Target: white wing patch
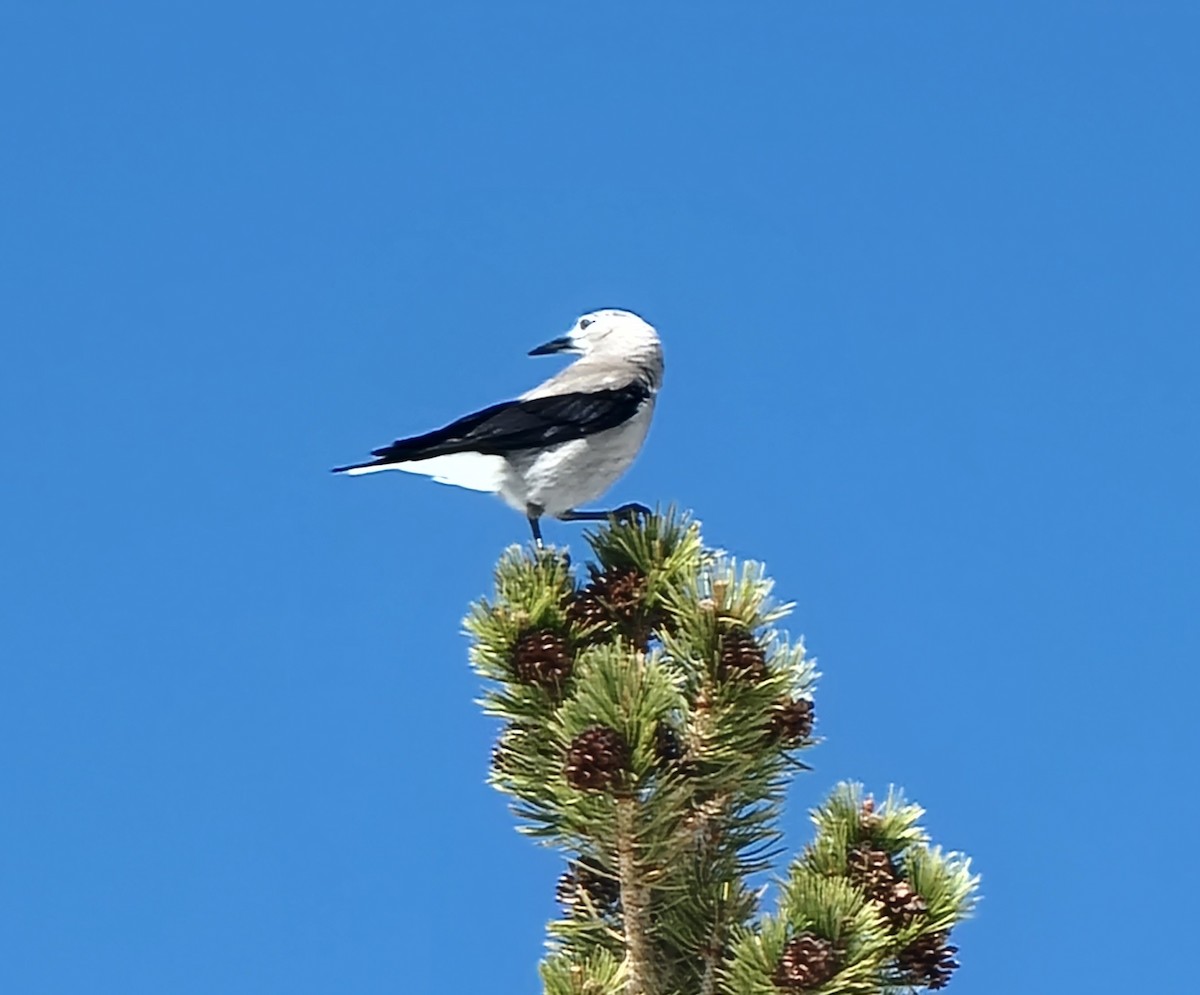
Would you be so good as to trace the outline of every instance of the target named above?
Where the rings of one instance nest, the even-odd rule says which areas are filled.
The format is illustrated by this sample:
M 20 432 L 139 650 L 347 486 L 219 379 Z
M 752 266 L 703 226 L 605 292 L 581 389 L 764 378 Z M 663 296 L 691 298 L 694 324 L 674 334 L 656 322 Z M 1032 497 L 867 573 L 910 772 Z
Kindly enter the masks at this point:
M 426 459 L 355 468 L 345 471 L 349 475 L 359 475 L 388 470 L 396 470 L 428 476 L 437 482 L 473 490 L 494 493 L 500 491 L 505 474 L 506 466 L 503 457 L 472 452 L 465 452 L 432 457 Z

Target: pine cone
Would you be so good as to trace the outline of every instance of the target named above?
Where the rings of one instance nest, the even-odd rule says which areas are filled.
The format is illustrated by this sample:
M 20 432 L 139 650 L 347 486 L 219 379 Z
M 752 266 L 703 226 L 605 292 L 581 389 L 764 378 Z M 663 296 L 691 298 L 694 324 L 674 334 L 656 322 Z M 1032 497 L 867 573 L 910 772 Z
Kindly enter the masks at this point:
M 900 879 L 892 858 L 888 852 L 864 843 L 850 850 L 847 859 L 847 877 L 864 892 L 867 898 L 873 901 L 884 903 Z
M 927 905 L 922 896 L 906 881 L 901 880 L 892 885 L 880 901 L 884 915 L 895 928 L 900 929 L 911 925 L 917 917 L 927 912 Z
M 581 733 L 573 739 L 567 750 L 564 771 L 566 778 L 571 785 L 581 790 L 606 790 L 620 784 L 630 762 L 630 752 L 628 744 L 618 732 L 605 726 L 594 726 Z
M 771 979 L 777 988 L 788 990 L 803 990 L 815 988 L 823 984 L 835 975 L 838 969 L 836 949 L 830 941 L 805 931 L 791 939 L 785 946 Z
M 669 616 L 661 610 L 646 608 L 643 603 L 646 591 L 646 577 L 637 568 L 616 568 L 602 572 L 591 566 L 591 583 L 574 594 L 567 604 L 567 618 L 579 628 L 594 630 L 590 638 L 595 639 L 612 625 L 618 626 L 624 635 L 639 645 L 645 646 L 654 630 L 666 627 L 670 621 Z
M 888 852 L 864 843 L 851 850 L 847 859 L 847 875 L 854 884 L 861 888 L 868 899 L 878 904 L 883 915 L 896 928 L 903 928 L 911 924 L 917 916 L 928 910 L 925 901 L 909 882 L 902 879 L 891 856 Z
M 906 983 L 935 990 L 944 988 L 948 984 L 952 974 L 959 966 L 954 957 L 958 948 L 947 944 L 948 930 L 921 936 L 898 954 L 897 961 Z
M 610 570 L 594 578 L 591 588 L 594 594 L 607 608 L 614 621 L 629 624 L 634 622 L 640 612 L 642 599 L 645 592 L 646 578 L 637 569 L 628 568 L 616 570 Z
M 664 763 L 672 763 L 681 759 L 684 753 L 683 746 L 678 735 L 670 725 L 661 721 L 655 728 L 655 754 Z
M 558 695 L 571 675 L 575 663 L 567 641 L 554 631 L 547 629 L 529 631 L 517 641 L 512 653 L 512 667 L 516 677 L 521 683 L 540 687 L 554 695 Z
M 568 600 L 566 606 L 566 615 L 569 622 L 580 630 L 587 630 L 591 639 L 596 639 L 610 623 L 607 610 L 590 586 L 574 593 Z
M 752 634 L 739 626 L 722 635 L 717 673 L 718 680 L 738 680 L 752 682 L 757 682 L 763 679 L 767 672 L 764 651 Z
M 812 734 L 814 706 L 811 700 L 806 698 L 795 699 L 787 698 L 777 704 L 772 714 L 768 728 L 768 734 L 771 739 L 781 741 L 786 744 L 796 744 L 808 739 Z
M 591 907 L 602 916 L 615 916 L 621 914 L 620 886 L 615 876 L 596 862 L 584 858 L 570 863 L 568 870 L 560 877 L 556 889 L 556 897 L 564 907 L 578 914 L 588 914 L 589 908 L 581 896 L 586 895 Z

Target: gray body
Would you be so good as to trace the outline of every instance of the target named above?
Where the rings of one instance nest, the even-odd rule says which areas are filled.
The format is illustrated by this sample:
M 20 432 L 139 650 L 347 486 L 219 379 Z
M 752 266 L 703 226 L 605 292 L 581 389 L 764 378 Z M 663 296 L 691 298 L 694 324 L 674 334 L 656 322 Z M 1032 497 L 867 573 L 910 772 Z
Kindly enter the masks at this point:
M 640 450 L 649 429 L 654 403 L 652 398 L 645 402 L 632 419 L 613 429 L 541 450 L 529 450 L 504 457 L 506 466 L 498 494 L 515 510 L 535 518 L 544 515 L 556 517 L 600 498 L 631 465 Z

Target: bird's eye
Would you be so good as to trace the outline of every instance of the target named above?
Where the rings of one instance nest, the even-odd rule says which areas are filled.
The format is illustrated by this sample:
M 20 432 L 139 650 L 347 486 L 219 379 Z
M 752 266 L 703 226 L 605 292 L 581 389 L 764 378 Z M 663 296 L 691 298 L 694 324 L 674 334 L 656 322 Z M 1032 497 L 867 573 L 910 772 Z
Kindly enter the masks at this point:
M 594 323 L 594 319 L 584 318 L 579 320 L 579 328 L 581 331 L 584 330 L 592 324 Z

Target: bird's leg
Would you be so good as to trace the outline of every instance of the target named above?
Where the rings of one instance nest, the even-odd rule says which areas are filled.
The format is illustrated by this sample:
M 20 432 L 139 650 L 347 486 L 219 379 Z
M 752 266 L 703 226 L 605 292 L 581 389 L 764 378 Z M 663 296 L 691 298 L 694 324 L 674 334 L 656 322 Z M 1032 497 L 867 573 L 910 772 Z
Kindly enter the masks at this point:
M 543 548 L 543 540 L 540 525 L 540 518 L 544 510 L 541 506 L 533 504 L 527 504 L 526 512 L 536 546 L 540 549 Z
M 638 517 L 648 517 L 652 515 L 651 509 L 641 504 L 631 502 L 614 509 L 608 510 L 589 511 L 569 510 L 556 516 L 560 521 L 607 521 L 611 519 L 622 520 L 634 519 Z

